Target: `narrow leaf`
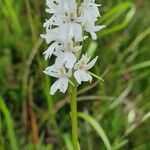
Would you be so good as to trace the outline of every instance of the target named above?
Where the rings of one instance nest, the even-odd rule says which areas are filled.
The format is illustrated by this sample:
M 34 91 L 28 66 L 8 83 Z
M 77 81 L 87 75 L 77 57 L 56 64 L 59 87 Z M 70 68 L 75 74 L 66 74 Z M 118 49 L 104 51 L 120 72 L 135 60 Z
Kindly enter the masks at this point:
M 109 140 L 105 132 L 101 126 L 94 118 L 87 114 L 83 113 L 78 113 L 78 116 L 86 121 L 95 129 L 97 133 L 100 137 L 105 145 L 107 149 L 108 150 L 112 150 L 112 148 Z

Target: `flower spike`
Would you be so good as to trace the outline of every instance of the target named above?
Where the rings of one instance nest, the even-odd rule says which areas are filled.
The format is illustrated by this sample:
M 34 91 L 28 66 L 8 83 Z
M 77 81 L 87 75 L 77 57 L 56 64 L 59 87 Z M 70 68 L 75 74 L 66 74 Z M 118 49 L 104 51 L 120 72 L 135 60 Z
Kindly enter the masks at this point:
M 41 35 L 42 38 L 44 38 L 49 46 L 47 50 L 43 54 L 45 55 L 45 59 L 47 60 L 54 56 L 56 57 L 54 65 L 50 66 L 45 69 L 44 73 L 50 76 L 57 78 L 57 81 L 51 86 L 50 95 L 54 95 L 57 90 L 63 93 L 67 92 L 68 84 L 75 85 L 73 78 L 75 78 L 78 84 L 80 84 L 83 82 L 92 82 L 92 73 L 88 71 L 93 67 L 99 57 L 95 57 L 91 62 L 87 54 L 83 54 L 81 58 L 77 57 L 81 54 L 82 47 L 81 43 L 85 40 L 85 31 L 91 34 L 92 39 L 96 40 L 97 38 L 96 32 L 104 28 L 106 26 L 94 26 L 97 19 L 101 17 L 99 11 L 99 6 L 101 5 L 95 3 L 95 0 L 84 0 L 80 4 L 75 0 L 46 0 L 46 6 L 47 4 L 46 12 L 52 16 L 46 20 L 43 26 L 46 30 L 46 33 Z

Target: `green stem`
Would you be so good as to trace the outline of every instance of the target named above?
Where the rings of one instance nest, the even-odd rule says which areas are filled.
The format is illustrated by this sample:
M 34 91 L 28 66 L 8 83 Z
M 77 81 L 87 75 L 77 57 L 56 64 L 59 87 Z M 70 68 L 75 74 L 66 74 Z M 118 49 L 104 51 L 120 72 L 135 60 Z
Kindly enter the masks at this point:
M 80 4 L 80 0 L 77 0 L 77 4 L 79 5 Z
M 71 97 L 71 117 L 72 131 L 72 141 L 74 149 L 74 150 L 78 150 L 78 133 L 77 129 L 78 131 L 77 122 L 77 87 L 76 86 L 74 87 L 72 86 L 70 95 Z

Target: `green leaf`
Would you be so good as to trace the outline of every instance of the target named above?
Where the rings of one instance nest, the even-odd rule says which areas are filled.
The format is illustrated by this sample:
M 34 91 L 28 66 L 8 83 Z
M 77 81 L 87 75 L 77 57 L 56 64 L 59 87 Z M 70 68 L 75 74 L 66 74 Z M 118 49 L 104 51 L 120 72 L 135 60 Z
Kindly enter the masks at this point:
M 126 27 L 130 22 L 133 18 L 135 13 L 135 5 L 133 3 L 127 2 L 123 2 L 125 3 L 122 3 L 113 8 L 109 11 L 101 18 L 100 19 L 97 23 L 98 25 L 102 24 L 106 25 L 106 28 L 102 29 L 104 30 L 99 31 L 97 35 L 98 35 L 98 38 L 101 37 L 120 31 Z M 120 15 L 121 17 L 121 14 L 127 10 L 128 10 L 129 8 L 129 10 L 124 19 L 122 22 L 116 25 L 109 27 L 107 26 L 109 25 L 113 22 L 116 21 L 117 17 L 118 19 Z
M 113 150 L 119 150 L 125 145 L 128 143 L 128 140 L 126 139 L 124 140 L 118 144 L 113 147 Z
M 91 116 L 87 114 L 80 112 L 82 113 L 78 113 L 78 116 L 86 121 L 95 129 L 97 133 L 100 137 L 105 145 L 107 149 L 108 150 L 112 150 L 112 148 L 109 140 L 105 132 L 99 123 Z
M 18 16 L 19 16 L 14 8 L 13 3 L 13 1 L 11 0 L 3 0 L 4 2 L 4 6 L 2 7 L 2 11 L 6 17 L 10 17 L 8 18 L 10 19 L 12 23 L 12 27 L 15 32 L 19 34 L 21 34 L 23 30 L 19 19 Z
M 143 68 L 150 67 L 150 61 L 146 61 L 139 63 L 132 66 L 124 70 L 120 71 L 120 73 L 121 75 L 127 73 L 138 70 Z
M 63 137 L 64 141 L 66 145 L 67 150 L 73 150 L 73 147 L 70 136 L 68 134 L 64 134 Z
M 89 46 L 87 50 L 87 52 L 88 56 L 89 56 L 93 57 L 95 52 L 96 52 L 97 48 L 97 43 L 94 41 L 92 41 Z
M 8 134 L 9 142 L 10 140 L 11 150 L 18 150 L 18 146 L 17 141 L 15 134 L 14 128 L 13 125 L 13 121 L 11 117 L 8 109 L 3 99 L 0 97 L 0 112 L 1 110 L 4 116 L 7 130 Z

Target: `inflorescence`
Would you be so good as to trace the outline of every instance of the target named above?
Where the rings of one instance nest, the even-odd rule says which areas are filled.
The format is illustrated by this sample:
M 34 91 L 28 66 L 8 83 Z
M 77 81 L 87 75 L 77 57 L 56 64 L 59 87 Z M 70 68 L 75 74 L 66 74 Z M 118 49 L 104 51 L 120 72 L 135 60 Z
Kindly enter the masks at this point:
M 49 45 L 48 49 L 44 53 L 46 61 L 53 55 L 56 57 L 55 62 L 52 66 L 47 67 L 44 72 L 45 74 L 49 75 L 58 79 L 51 87 L 50 94 L 54 95 L 57 90 L 60 90 L 60 92 L 64 93 L 67 91 L 69 83 L 73 84 L 74 78 L 79 85 L 82 81 L 87 82 L 87 81 L 92 82 L 92 77 L 89 71 L 94 65 L 98 57 L 94 58 L 91 62 L 87 54 L 81 54 L 82 47 L 82 43 L 85 39 L 85 33 L 90 33 L 91 37 L 95 40 L 97 39 L 96 32 L 104 28 L 106 26 L 95 26 L 95 23 L 100 15 L 98 7 L 101 5 L 95 4 L 95 0 L 85 0 L 79 4 L 74 0 L 46 0 L 47 7 L 46 12 L 51 15 L 50 19 L 46 20 L 43 26 L 46 28 L 46 34 L 42 34 L 41 37 L 44 38 Z

